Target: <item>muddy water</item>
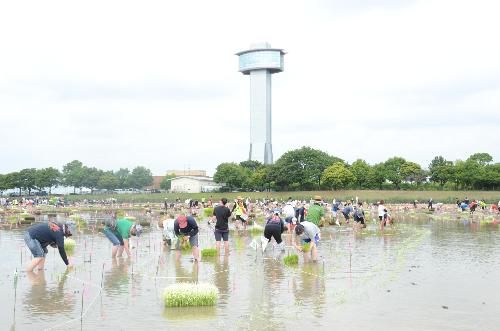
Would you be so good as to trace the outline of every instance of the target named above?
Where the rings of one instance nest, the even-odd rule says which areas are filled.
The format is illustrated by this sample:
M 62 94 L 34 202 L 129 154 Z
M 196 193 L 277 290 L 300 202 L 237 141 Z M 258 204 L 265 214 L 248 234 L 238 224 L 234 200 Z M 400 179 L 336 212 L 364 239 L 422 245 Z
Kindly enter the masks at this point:
M 105 330 L 175 329 L 180 330 L 295 330 L 299 329 L 402 330 L 498 330 L 500 321 L 500 232 L 498 226 L 461 222 L 448 222 L 412 219 L 381 235 L 371 223 L 363 233 L 353 233 L 349 228 L 323 228 L 319 263 L 300 261 L 297 268 L 283 266 L 281 254 L 270 245 L 265 253 L 248 247 L 253 239 L 250 235 L 230 235 L 231 255 L 208 259 L 198 265 L 191 262 L 190 255 L 163 248 L 160 231 L 146 232 L 135 245 L 132 262 L 126 259 L 112 261 L 110 257 L 111 245 L 102 234 L 87 232 L 76 234 L 77 248 L 72 259 L 76 267 L 68 273 L 56 250 L 50 248 L 44 272 L 33 275 L 22 271 L 30 257 L 22 239 L 22 230 L 0 230 L 0 290 L 2 294 L 2 308 L 0 312 L 0 330 L 66 330 L 70 329 Z M 163 290 L 167 285 L 182 281 L 208 282 L 216 285 L 221 293 L 216 307 L 165 309 L 161 297 Z M 215 245 L 207 228 L 201 230 L 200 242 L 201 248 Z M 15 269 L 20 270 L 16 286 L 14 280 Z

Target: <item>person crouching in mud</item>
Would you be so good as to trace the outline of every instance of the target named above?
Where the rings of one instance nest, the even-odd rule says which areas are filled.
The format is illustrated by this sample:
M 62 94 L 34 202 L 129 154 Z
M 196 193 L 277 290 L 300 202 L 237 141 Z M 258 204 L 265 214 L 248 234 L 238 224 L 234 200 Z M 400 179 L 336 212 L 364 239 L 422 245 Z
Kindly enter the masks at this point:
M 275 209 L 270 217 L 267 221 L 264 230 L 264 236 L 269 242 L 273 237 L 278 245 L 278 250 L 284 251 L 285 247 L 281 235 L 286 230 L 284 222 L 279 215 L 280 213 L 280 209 Z

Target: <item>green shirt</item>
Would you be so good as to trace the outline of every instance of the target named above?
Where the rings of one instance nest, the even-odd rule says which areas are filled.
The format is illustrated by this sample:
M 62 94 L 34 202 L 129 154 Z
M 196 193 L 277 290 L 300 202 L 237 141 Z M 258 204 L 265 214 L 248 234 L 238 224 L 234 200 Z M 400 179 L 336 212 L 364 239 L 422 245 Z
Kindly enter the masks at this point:
M 312 204 L 307 211 L 306 221 L 308 221 L 316 225 L 319 225 L 319 220 L 323 217 L 325 213 L 323 207 L 319 206 L 320 205 Z
M 134 223 L 131 221 L 127 219 L 121 219 L 117 220 L 116 228 L 116 232 L 121 235 L 122 238 L 125 239 L 129 239 L 130 237 L 130 229 L 133 225 Z

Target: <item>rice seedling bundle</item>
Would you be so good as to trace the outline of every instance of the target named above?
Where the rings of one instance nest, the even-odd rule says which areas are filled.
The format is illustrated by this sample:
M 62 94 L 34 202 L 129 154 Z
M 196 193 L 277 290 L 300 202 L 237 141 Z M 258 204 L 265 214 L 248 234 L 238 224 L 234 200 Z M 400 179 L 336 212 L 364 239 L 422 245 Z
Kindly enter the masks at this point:
M 296 254 L 290 254 L 292 255 L 285 256 L 283 259 L 285 265 L 290 266 L 294 266 L 298 264 L 298 255 Z
M 164 302 L 166 307 L 177 307 L 200 306 L 212 306 L 216 304 L 218 298 L 219 292 L 216 286 L 204 283 L 177 283 L 168 286 L 164 291 L 163 296 Z
M 8 223 L 14 224 L 18 222 L 18 217 L 16 216 L 8 216 L 6 219 L 10 222 Z
M 310 250 L 310 243 L 304 243 L 302 246 L 302 251 L 307 252 Z
M 214 208 L 204 208 L 203 213 L 205 217 L 211 217 L 213 214 Z
M 206 248 L 201 250 L 201 256 L 204 257 L 215 257 L 217 253 L 217 250 L 214 248 Z
M 76 248 L 76 244 L 75 240 L 74 240 L 70 238 L 65 238 L 64 241 L 64 247 L 66 252 L 68 256 L 72 256 L 74 252 L 75 246 Z
M 132 216 L 125 216 L 124 218 L 131 221 L 135 221 L 136 219 L 136 217 Z

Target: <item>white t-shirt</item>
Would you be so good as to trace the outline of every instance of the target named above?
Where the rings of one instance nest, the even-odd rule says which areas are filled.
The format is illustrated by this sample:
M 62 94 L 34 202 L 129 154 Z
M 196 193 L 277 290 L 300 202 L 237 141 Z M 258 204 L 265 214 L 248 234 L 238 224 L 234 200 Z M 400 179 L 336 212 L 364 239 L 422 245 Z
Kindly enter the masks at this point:
M 173 240 L 175 237 L 174 226 L 175 220 L 173 219 L 165 219 L 163 222 L 163 232 L 166 238 Z
M 294 217 L 295 215 L 295 211 L 292 205 L 288 205 L 288 203 L 283 209 L 283 213 L 284 213 L 286 217 Z
M 378 216 L 382 216 L 382 217 L 384 216 L 386 212 L 383 210 L 386 209 L 384 205 L 383 204 L 379 204 L 378 207 Z
M 317 226 L 313 223 L 306 221 L 299 223 L 304 226 L 304 232 L 301 236 L 302 239 L 309 239 L 314 240 L 315 236 L 320 233 L 320 230 L 318 226 Z

